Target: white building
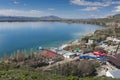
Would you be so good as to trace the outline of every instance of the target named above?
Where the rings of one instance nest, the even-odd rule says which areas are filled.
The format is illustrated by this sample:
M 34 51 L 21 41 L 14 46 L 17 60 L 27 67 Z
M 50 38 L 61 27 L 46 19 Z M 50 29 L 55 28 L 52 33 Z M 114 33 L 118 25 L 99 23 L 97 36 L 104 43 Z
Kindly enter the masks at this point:
M 68 52 L 63 55 L 65 58 L 71 58 L 75 57 L 76 53 Z
M 120 70 L 110 70 L 112 71 L 107 71 L 106 74 L 107 77 L 118 78 L 120 78 Z
M 63 55 L 68 52 L 64 50 L 58 50 L 57 53 L 61 55 Z

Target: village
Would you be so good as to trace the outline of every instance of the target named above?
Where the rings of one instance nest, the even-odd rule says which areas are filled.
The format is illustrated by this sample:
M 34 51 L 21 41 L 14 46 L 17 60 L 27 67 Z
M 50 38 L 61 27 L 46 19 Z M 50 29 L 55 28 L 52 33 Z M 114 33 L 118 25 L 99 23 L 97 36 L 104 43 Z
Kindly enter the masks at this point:
M 79 59 L 80 60 L 85 60 L 83 59 L 92 60 L 97 60 L 101 62 L 104 62 L 105 64 L 106 65 L 102 65 L 100 70 L 98 70 L 98 75 L 96 76 L 105 76 L 115 78 L 120 78 L 120 50 L 119 48 L 120 44 L 120 40 L 112 36 L 107 37 L 103 40 L 100 40 L 99 37 L 92 34 L 88 34 L 90 35 L 87 35 L 88 39 L 87 41 L 80 40 L 76 40 L 67 44 L 65 44 L 61 46 L 58 48 L 53 48 L 45 49 L 41 47 L 39 47 L 39 53 L 44 56 L 48 59 L 49 59 L 47 63 L 49 64 L 48 66 L 43 68 L 45 70 L 49 69 L 49 68 L 58 64 L 62 64 L 68 62 L 74 61 Z M 82 48 L 79 47 L 82 46 Z M 90 49 L 91 48 L 93 49 Z

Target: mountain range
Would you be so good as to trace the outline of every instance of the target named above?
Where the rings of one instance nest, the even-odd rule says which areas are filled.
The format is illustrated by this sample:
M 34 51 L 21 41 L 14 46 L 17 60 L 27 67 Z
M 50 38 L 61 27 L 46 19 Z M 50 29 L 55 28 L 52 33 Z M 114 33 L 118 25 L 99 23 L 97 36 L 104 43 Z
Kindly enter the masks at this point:
M 30 17 L 16 16 L 0 16 L 0 21 L 13 21 L 18 20 L 16 21 L 20 20 L 23 21 L 21 20 L 28 21 L 26 20 L 31 21 L 44 20 L 59 20 L 63 19 L 57 16 L 51 15 L 52 16 L 48 16 L 36 17 Z
M 12 22 L 17 21 L 37 21 L 44 20 L 42 21 L 47 20 L 66 20 L 68 19 L 61 18 L 57 16 L 52 15 L 48 16 L 36 17 L 30 17 L 16 16 L 0 16 L 0 22 L 4 21 L 2 22 L 10 21 L 14 21 Z M 120 19 L 120 14 L 115 14 L 117 15 L 109 16 L 108 15 L 107 19 Z M 88 20 L 87 18 L 86 20 Z M 98 17 L 98 19 L 99 19 L 99 18 Z M 74 20 L 74 19 L 73 18 L 73 20 Z

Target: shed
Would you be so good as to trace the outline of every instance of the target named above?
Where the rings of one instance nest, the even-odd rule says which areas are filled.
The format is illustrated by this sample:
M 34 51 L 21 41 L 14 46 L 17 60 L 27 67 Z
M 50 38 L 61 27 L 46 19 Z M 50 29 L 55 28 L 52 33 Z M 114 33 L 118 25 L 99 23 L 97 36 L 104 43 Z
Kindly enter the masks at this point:
M 120 78 L 120 70 L 110 70 L 112 71 L 107 71 L 106 74 L 107 77 L 118 78 Z

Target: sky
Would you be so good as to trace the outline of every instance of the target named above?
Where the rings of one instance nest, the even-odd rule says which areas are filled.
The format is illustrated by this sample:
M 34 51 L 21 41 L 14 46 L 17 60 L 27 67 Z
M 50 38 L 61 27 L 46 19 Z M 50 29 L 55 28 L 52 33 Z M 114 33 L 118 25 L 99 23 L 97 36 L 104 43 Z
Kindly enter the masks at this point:
M 6 16 L 20 16 L 37 17 L 53 15 L 58 16 L 64 18 L 77 18 L 75 19 L 84 18 L 101 18 L 116 14 L 120 14 L 120 0 L 0 0 L 0 15 L 3 16 L 3 15 Z

